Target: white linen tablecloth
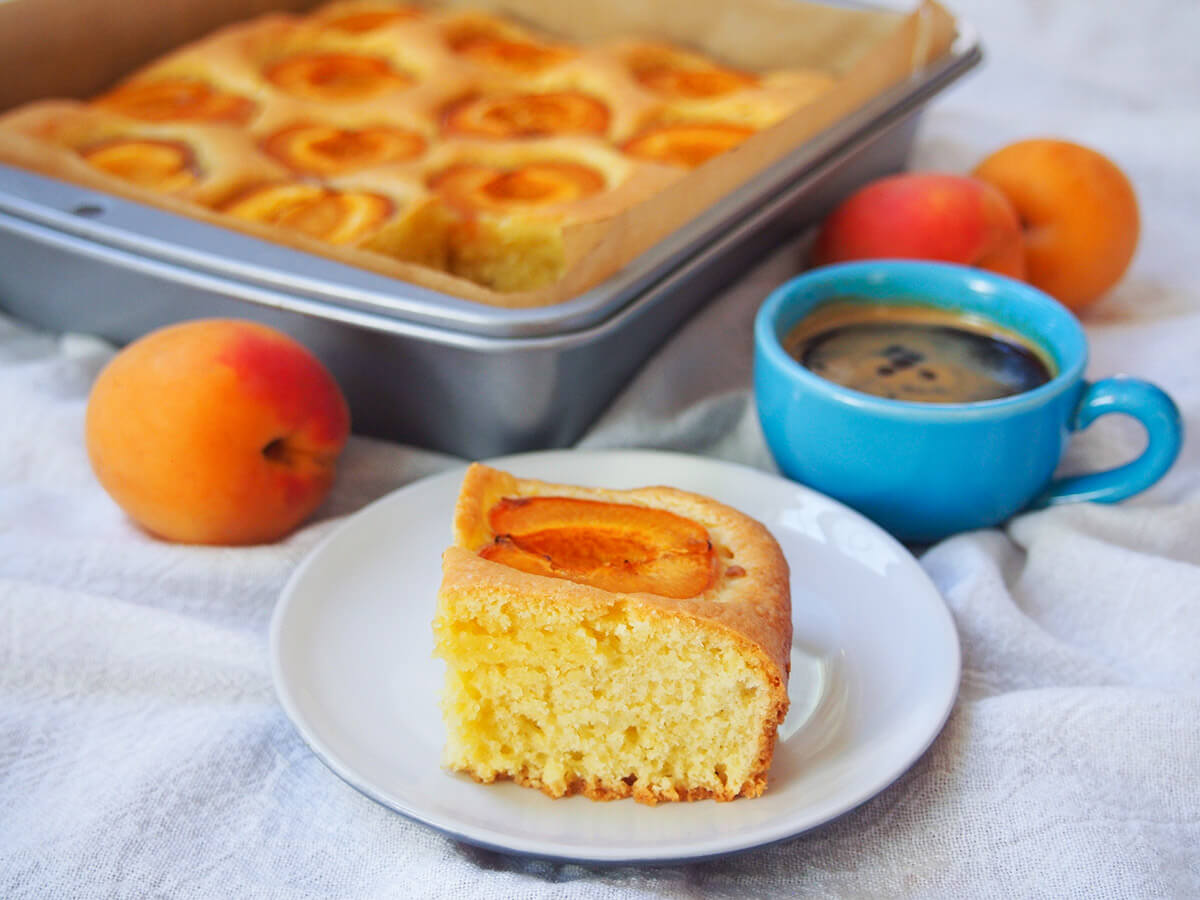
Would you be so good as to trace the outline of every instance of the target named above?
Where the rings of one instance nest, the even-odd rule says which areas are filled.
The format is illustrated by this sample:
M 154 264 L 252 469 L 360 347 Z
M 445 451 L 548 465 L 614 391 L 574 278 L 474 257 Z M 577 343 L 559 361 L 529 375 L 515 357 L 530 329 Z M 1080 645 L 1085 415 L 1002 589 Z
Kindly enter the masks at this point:
M 84 336 L 44 334 L 0 316 L 0 896 L 8 898 L 127 897 L 965 897 L 1200 897 L 1200 449 L 1190 440 L 1170 476 L 1146 494 L 1116 506 L 1079 505 L 1021 516 L 1006 528 L 956 536 L 921 556 L 952 610 L 965 653 L 960 697 L 944 731 L 923 758 L 890 789 L 836 821 L 783 843 L 721 860 L 659 868 L 590 868 L 509 857 L 459 844 L 366 800 L 330 773 L 306 748 L 275 701 L 268 669 L 266 629 L 279 590 L 297 562 L 347 515 L 395 488 L 458 461 L 369 439 L 352 438 L 332 498 L 316 520 L 281 544 L 249 549 L 182 547 L 154 541 L 129 524 L 90 474 L 81 437 L 87 390 L 112 349 Z M 973 2 L 954 6 L 983 36 L 988 62 L 929 108 L 917 144 L 913 167 L 965 171 L 988 152 L 1018 137 L 1058 134 L 1098 147 L 1120 162 L 1139 190 L 1144 218 L 1142 247 L 1127 279 L 1087 317 L 1094 378 L 1121 371 L 1153 379 L 1174 395 L 1192 432 L 1200 431 L 1200 17 L 1196 2 Z M 800 268 L 794 245 L 750 273 L 664 347 L 581 443 L 587 447 L 663 446 L 771 468 L 750 398 L 751 318 L 764 293 Z M 1063 470 L 1110 465 L 1138 452 L 1139 429 L 1107 419 L 1074 441 Z

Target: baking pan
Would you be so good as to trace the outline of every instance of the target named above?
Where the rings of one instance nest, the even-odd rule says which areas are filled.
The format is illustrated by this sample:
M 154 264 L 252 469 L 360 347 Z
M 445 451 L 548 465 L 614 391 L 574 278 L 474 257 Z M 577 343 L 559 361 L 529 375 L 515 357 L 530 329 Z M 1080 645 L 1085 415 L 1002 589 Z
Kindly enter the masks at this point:
M 533 310 L 487 307 L 13 167 L 0 165 L 0 308 L 18 318 L 55 331 L 84 331 L 122 344 L 171 321 L 210 316 L 247 317 L 280 328 L 304 342 L 328 364 L 349 398 L 356 431 L 471 458 L 570 444 L 583 432 L 655 348 L 716 292 L 782 240 L 822 217 L 835 202 L 864 181 L 903 168 L 922 107 L 982 58 L 979 40 L 961 21 L 951 52 L 802 145 L 598 286 L 564 303 Z

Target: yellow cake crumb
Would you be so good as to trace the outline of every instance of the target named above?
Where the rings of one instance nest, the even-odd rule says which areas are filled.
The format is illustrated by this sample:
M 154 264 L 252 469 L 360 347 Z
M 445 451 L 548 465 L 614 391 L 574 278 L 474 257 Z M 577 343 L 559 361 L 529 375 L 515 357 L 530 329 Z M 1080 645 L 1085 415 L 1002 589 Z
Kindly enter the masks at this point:
M 785 715 L 790 618 L 786 564 L 776 542 L 758 522 L 704 497 L 664 488 L 614 492 L 526 481 L 482 466 L 473 466 L 465 481 L 456 516 L 456 544 L 446 551 L 434 629 L 436 653 L 448 663 L 443 708 L 448 733 L 444 764 L 485 783 L 504 777 L 556 797 L 580 793 L 597 800 L 633 797 L 642 802 L 753 797 L 764 791 L 777 728 Z M 678 598 L 640 591 L 619 592 L 595 588 L 584 546 L 605 547 L 623 527 L 626 545 L 637 518 L 638 539 L 669 555 L 678 517 L 705 526 L 713 553 L 689 565 L 712 566 L 708 587 L 695 597 Z M 558 575 L 533 574 L 481 555 L 496 541 L 522 540 L 524 536 L 490 533 L 481 525 L 504 503 L 538 497 L 568 499 L 561 521 L 548 525 L 540 512 L 531 539 L 553 548 L 552 528 L 560 528 L 571 546 Z M 654 508 L 672 516 L 657 535 L 638 517 L 624 517 L 621 507 Z M 628 566 L 629 560 L 604 561 L 599 566 Z

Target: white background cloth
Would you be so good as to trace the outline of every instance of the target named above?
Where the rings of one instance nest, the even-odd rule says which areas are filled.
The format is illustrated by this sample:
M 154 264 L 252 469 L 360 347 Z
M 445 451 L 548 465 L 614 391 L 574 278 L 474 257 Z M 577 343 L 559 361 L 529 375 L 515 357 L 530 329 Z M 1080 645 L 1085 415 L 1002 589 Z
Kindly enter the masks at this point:
M 899 782 L 860 808 L 803 836 L 728 859 L 673 867 L 597 869 L 512 858 L 463 846 L 375 805 L 335 778 L 304 746 L 275 701 L 267 665 L 266 627 L 279 590 L 297 562 L 349 513 L 395 488 L 453 461 L 382 442 L 353 438 L 331 502 L 309 526 L 277 545 L 250 549 L 180 547 L 154 541 L 130 526 L 89 474 L 81 437 L 87 389 L 111 350 L 87 338 L 44 334 L 0 317 L 0 896 L 12 898 L 123 897 L 692 897 L 705 896 L 940 897 L 1200 897 L 1200 449 L 1190 440 L 1173 472 L 1154 490 L 1116 507 L 1076 506 L 1023 516 L 1006 528 L 958 536 L 930 549 L 921 560 L 946 596 L 965 649 L 961 696 L 942 735 Z M 1020 136 L 1061 135 L 1102 148 L 1129 172 L 1142 199 L 1143 243 L 1130 275 L 1088 318 L 1093 378 L 1122 370 L 1154 379 L 1174 395 L 1192 432 L 1200 434 L 1200 5 L 1193 2 L 975 2 L 954 7 L 980 30 L 988 53 L 985 66 L 930 106 L 918 138 L 913 167 L 965 171 L 988 152 Z M 666 446 L 770 467 L 750 402 L 751 317 L 767 290 L 799 269 L 797 249 L 789 246 L 744 279 L 664 347 L 583 442 L 584 446 Z M 1116 463 L 1139 449 L 1139 430 L 1106 420 L 1073 442 L 1064 470 Z

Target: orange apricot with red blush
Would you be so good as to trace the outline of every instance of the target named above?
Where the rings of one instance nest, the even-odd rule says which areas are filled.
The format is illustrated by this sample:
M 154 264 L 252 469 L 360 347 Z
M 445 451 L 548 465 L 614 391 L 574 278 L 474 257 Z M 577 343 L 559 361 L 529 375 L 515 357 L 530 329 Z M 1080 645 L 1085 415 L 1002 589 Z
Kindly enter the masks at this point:
M 238 545 L 271 542 L 283 537 L 309 518 L 327 496 L 335 480 L 336 464 L 350 433 L 350 412 L 338 383 L 319 359 L 302 344 L 274 328 L 243 320 L 208 319 L 170 325 L 138 339 L 120 351 L 98 375 L 88 398 L 85 431 L 87 452 L 98 481 L 125 513 L 150 533 L 170 541 L 201 544 Z

